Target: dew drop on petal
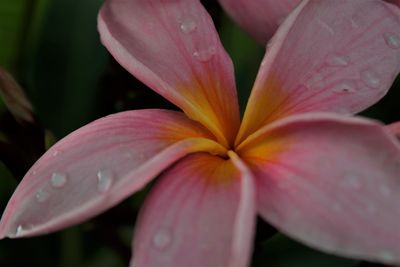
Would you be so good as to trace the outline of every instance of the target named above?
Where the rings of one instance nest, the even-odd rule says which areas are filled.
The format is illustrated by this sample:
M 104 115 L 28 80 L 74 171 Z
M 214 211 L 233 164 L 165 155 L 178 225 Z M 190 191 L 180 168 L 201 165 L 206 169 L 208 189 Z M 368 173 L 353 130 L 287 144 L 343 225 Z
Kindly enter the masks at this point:
M 361 187 L 361 185 L 360 180 L 358 176 L 354 174 L 346 174 L 344 177 L 342 184 L 345 187 L 351 189 L 360 189 Z
M 186 18 L 188 19 L 183 20 L 180 25 L 180 28 L 183 33 L 188 34 L 194 32 L 196 30 L 197 26 L 196 22 L 192 19 L 190 18 Z
M 314 74 L 308 78 L 304 85 L 307 88 L 314 90 L 318 90 L 322 89 L 323 85 L 324 77 L 320 74 L 316 73 Z
M 111 187 L 113 180 L 113 173 L 112 171 L 108 169 L 106 169 L 98 171 L 97 176 L 97 188 L 100 193 L 104 193 L 108 191 Z
M 49 193 L 44 190 L 45 189 L 41 189 L 36 193 L 35 198 L 37 202 L 41 203 L 45 202 L 48 198 L 49 197 Z
M 60 172 L 56 172 L 52 174 L 51 181 L 52 186 L 56 188 L 60 188 L 64 186 L 67 182 L 67 175 L 64 173 Z
M 215 54 L 216 52 L 216 48 L 213 46 L 211 46 L 207 48 L 207 49 L 195 51 L 193 54 L 193 55 L 198 61 L 202 62 L 206 62 L 210 60 Z
M 362 72 L 361 73 L 361 77 L 365 84 L 369 87 L 373 88 L 377 88 L 381 85 L 381 81 L 378 76 L 377 73 L 371 70 L 366 70 Z
M 349 80 L 345 81 L 342 81 L 338 83 L 338 84 L 333 87 L 333 91 L 337 93 L 351 93 L 356 91 L 356 86 L 354 82 Z
M 166 229 L 160 229 L 154 236 L 152 241 L 155 248 L 158 249 L 162 250 L 165 249 L 169 246 L 172 241 L 171 232 Z
M 55 156 L 59 155 L 60 151 L 56 150 L 55 151 L 54 150 L 52 154 L 55 158 Z
M 385 33 L 384 35 L 384 39 L 387 45 L 391 48 L 395 49 L 399 49 L 400 47 L 400 36 L 398 34 L 392 33 Z
M 18 225 L 17 229 L 16 230 L 15 237 L 18 237 L 22 235 L 24 231 L 24 229 L 22 225 Z
M 341 56 L 333 54 L 334 55 L 331 55 L 326 58 L 326 62 L 329 66 L 336 67 L 343 67 L 348 65 L 350 61 L 350 59 L 346 56 Z
M 326 22 L 322 20 L 318 19 L 317 22 L 321 27 L 322 28 L 328 32 L 332 35 L 336 34 L 335 33 L 335 31 L 331 25 L 330 25 Z

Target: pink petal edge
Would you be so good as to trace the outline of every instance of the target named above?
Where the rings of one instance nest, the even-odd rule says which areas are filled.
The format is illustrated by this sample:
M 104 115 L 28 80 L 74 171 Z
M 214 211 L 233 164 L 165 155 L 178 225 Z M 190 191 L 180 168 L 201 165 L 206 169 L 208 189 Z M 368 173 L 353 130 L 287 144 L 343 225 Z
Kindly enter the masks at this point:
M 198 0 L 155 1 L 151 0 L 107 0 L 100 11 L 98 19 L 98 26 L 102 42 L 119 63 L 132 74 L 158 93 L 179 107 L 192 119 L 200 122 L 213 132 L 221 143 L 232 142 L 240 122 L 233 67 L 230 59 L 220 41 L 211 18 Z
M 281 26 L 271 41 L 260 69 L 251 95 L 248 103 L 239 135 L 238 142 L 267 123 L 291 114 L 326 111 L 344 114 L 353 114 L 361 111 L 378 101 L 387 91 L 400 71 L 400 9 L 383 1 L 375 0 L 355 0 L 319 1 L 309 0 L 303 2 L 292 12 Z
M 130 266 L 152 267 L 161 266 L 165 267 L 188 266 L 195 267 L 214 266 L 243 267 L 247 266 L 250 260 L 255 219 L 254 187 L 251 174 L 239 159 L 225 160 L 208 154 L 198 153 L 187 157 L 178 162 L 161 176 L 159 181 L 150 193 L 140 213 L 136 227 L 133 245 L 133 258 Z
M 275 32 L 280 24 L 284 21 L 285 18 L 302 0 L 282 0 L 278 1 L 274 0 L 252 1 L 240 0 L 218 0 L 227 13 L 245 30 L 254 37 L 257 41 L 263 45 L 267 44 L 268 41 Z
M 400 121 L 398 122 L 397 122 L 387 125 L 386 128 L 390 131 L 400 140 Z
M 66 137 L 53 146 L 40 158 L 26 175 L 14 193 L 3 215 L 0 225 L 0 238 L 9 237 L 25 237 L 52 232 L 83 221 L 100 213 L 115 205 L 147 184 L 154 177 L 171 164 L 188 153 L 195 151 L 209 151 L 216 148 L 215 142 L 208 139 L 209 133 L 196 123 L 186 118 L 182 113 L 164 110 L 135 110 L 116 114 L 100 119 L 81 128 Z
M 372 121 L 324 114 L 311 113 L 286 118 L 266 127 L 254 136 L 242 149 L 247 150 L 244 160 L 253 164 L 251 168 L 257 181 L 258 209 L 262 217 L 284 233 L 314 248 L 338 255 L 391 264 L 400 264 L 400 233 L 397 228 L 400 218 L 400 182 L 399 178 L 400 168 L 400 144 L 388 130 L 382 125 Z M 270 147 L 277 143 L 281 143 L 284 149 L 272 156 L 267 153 L 262 156 L 260 147 Z M 258 152 L 251 152 L 250 146 L 259 147 Z

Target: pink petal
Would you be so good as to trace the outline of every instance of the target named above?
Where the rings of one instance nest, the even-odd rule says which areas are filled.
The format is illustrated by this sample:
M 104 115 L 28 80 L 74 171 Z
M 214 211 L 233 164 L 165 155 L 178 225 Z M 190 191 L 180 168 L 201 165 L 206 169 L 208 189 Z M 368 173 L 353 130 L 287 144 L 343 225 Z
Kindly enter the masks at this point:
M 329 111 L 347 114 L 353 114 L 363 110 L 379 100 L 387 92 L 400 70 L 400 9 L 383 1 L 347 0 L 325 1 L 310 1 L 302 2 L 288 17 L 279 29 L 273 39 L 264 59 L 247 106 L 239 138 L 241 140 L 270 121 L 292 114 L 313 111 Z
M 249 263 L 255 218 L 254 195 L 253 181 L 250 173 L 239 159 L 227 160 L 207 154 L 200 153 L 186 157 L 165 173 L 150 194 L 144 205 L 138 220 L 134 237 L 132 266 L 148 267 L 152 266 L 175 267 L 180 266 L 201 267 L 210 266 L 244 267 Z
M 297 115 L 278 121 L 269 127 L 264 129 L 242 146 L 240 153 L 246 162 L 251 162 L 258 190 L 258 208 L 263 218 L 286 234 L 310 246 L 328 253 L 386 263 L 400 263 L 400 233 L 399 229 L 400 215 L 400 145 L 384 127 L 372 121 L 324 114 L 311 113 L 307 115 Z
M 200 122 L 211 130 L 222 143 L 232 142 L 236 133 L 239 123 L 239 114 L 232 63 L 221 44 L 217 33 L 210 17 L 198 1 L 177 0 L 173 1 L 138 0 L 110 0 L 105 2 L 100 12 L 98 21 L 102 42 L 121 65 L 151 88 L 184 110 L 189 117 Z
M 384 0 L 386 1 L 396 5 L 400 7 L 400 0 Z
M 400 141 L 400 120 L 399 122 L 393 123 L 389 125 L 386 126 L 389 131 L 391 131 Z
M 52 232 L 70 225 L 78 223 L 96 215 L 113 206 L 141 188 L 160 172 L 178 159 L 192 151 L 201 151 L 213 149 L 212 141 L 206 141 L 209 134 L 200 126 L 186 118 L 182 113 L 164 110 L 139 110 L 120 113 L 103 118 L 83 127 L 61 140 L 46 152 L 35 164 L 23 179 L 9 202 L 0 224 L 0 238 L 9 237 L 23 237 Z
M 279 1 L 273 0 L 253 1 L 239 0 L 219 0 L 222 6 L 233 19 L 259 42 L 264 46 L 285 18 L 302 0 L 281 0 Z

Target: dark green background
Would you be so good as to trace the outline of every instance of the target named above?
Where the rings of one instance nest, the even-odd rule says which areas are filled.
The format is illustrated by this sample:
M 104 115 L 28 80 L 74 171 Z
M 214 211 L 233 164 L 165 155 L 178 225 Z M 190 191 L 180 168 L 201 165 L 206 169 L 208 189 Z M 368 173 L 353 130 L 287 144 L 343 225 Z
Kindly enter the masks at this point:
M 155 107 L 170 108 L 174 107 L 133 78 L 114 62 L 100 43 L 96 28 L 96 15 L 102 0 L 0 0 L 0 65 L 11 71 L 26 91 L 35 108 L 40 124 L 46 131 L 46 143 L 51 143 L 77 128 L 99 117 L 122 110 Z M 61 232 L 46 236 L 22 240 L 0 240 L 0 267 L 23 266 L 37 267 L 48 266 L 71 267 L 112 267 L 127 266 L 130 255 L 130 241 L 137 212 L 148 188 L 110 211 L 86 223 Z M 325 266 L 329 267 L 378 266 L 368 263 L 339 258 L 321 253 L 305 247 L 275 232 L 271 227 L 259 220 L 253 260 L 253 266 L 294 267 L 303 266 L 308 267 Z M 234 61 L 241 105 L 244 106 L 264 51 L 263 47 L 257 44 L 229 20 L 214 1 L 203 1 L 215 21 L 224 44 Z M 400 97 L 399 82 L 397 81 L 388 95 L 376 105 L 362 114 L 388 123 L 400 119 L 400 109 L 398 105 Z M 21 178 L 0 162 L 0 213 L 2 212 L 10 196 Z M 24 128 L 12 127 L 27 143 L 23 149 L 35 149 L 37 140 L 24 133 Z M 0 114 L 4 117 L 10 116 L 0 99 Z M 15 162 L 22 173 L 30 162 Z M 9 120 L 1 120 L 0 131 L 8 127 Z

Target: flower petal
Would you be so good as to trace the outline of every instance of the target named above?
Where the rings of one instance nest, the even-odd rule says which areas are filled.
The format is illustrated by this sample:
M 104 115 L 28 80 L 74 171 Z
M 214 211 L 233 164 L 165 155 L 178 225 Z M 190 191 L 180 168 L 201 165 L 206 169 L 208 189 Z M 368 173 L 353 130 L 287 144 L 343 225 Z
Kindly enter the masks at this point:
M 237 0 L 219 0 L 220 3 L 229 15 L 231 15 L 235 21 L 249 33 L 259 42 L 264 45 L 265 45 L 285 18 L 302 0 L 283 0 L 279 1 L 273 0 L 253 1 Z
M 164 110 L 139 110 L 120 113 L 103 118 L 81 128 L 63 139 L 52 147 L 40 158 L 26 175 L 11 198 L 0 222 L 0 237 L 22 237 L 48 233 L 77 223 L 94 216 L 111 207 L 133 193 L 140 189 L 156 175 L 175 161 L 192 151 L 201 151 L 214 149 L 213 141 L 206 139 L 210 134 L 199 125 L 186 118 L 182 113 Z
M 386 126 L 389 130 L 390 131 L 399 139 L 400 139 L 400 121 L 398 122 L 396 122 Z
M 250 173 L 239 159 L 227 160 L 207 154 L 199 153 L 184 158 L 162 176 L 159 182 L 151 192 L 143 207 L 137 223 L 133 246 L 133 259 L 131 265 L 144 267 L 157 266 L 169 267 L 186 266 L 196 267 L 211 266 L 244 267 L 249 263 L 255 219 L 254 194 L 253 181 Z
M 310 246 L 323 251 L 339 255 L 387 263 L 400 263 L 400 234 L 399 230 L 400 212 L 400 145 L 393 136 L 382 126 L 372 121 L 331 115 L 311 113 L 307 115 L 297 115 L 278 121 L 262 130 L 242 147 L 240 153 L 246 162 L 250 162 L 256 181 L 258 197 L 258 208 L 263 218 L 286 234 Z
M 400 70 L 400 9 L 383 1 L 373 0 L 353 0 L 321 1 L 309 0 L 301 3 L 288 17 L 279 29 L 272 40 L 261 67 L 245 112 L 244 119 L 237 142 L 244 140 L 244 138 L 270 121 L 292 114 L 313 111 L 330 111 L 347 114 L 357 113 L 376 102 L 387 92 Z
M 233 141 L 239 125 L 239 112 L 232 63 L 222 46 L 212 20 L 202 6 L 199 1 L 176 0 L 172 1 L 140 0 L 107 0 L 103 6 L 100 12 L 98 21 L 102 42 L 121 65 L 151 88 L 181 108 L 191 118 L 202 123 L 224 144 Z
M 384 0 L 386 1 L 396 5 L 400 7 L 400 0 Z

